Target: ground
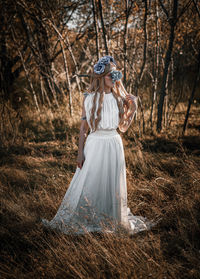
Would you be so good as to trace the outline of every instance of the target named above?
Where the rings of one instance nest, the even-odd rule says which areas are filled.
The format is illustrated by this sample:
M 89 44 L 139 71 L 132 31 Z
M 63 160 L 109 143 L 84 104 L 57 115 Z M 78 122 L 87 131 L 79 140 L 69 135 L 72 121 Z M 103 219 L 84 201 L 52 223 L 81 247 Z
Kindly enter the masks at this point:
M 127 237 L 122 236 L 91 234 L 79 237 L 66 236 L 59 233 L 47 230 L 40 223 L 41 218 L 51 219 L 56 212 L 76 169 L 76 162 L 79 126 L 79 122 L 63 125 L 62 119 L 53 119 L 51 123 L 54 129 L 36 120 L 27 124 L 29 140 L 23 140 L 0 149 L 1 220 L 1 265 L 0 270 L 1 278 L 138 278 L 167 278 L 200 278 L 199 264 L 200 260 L 200 221 L 200 162 L 199 107 L 194 107 L 191 114 L 185 136 L 180 135 L 184 113 L 178 110 L 175 121 L 170 128 L 164 130 L 162 134 L 151 133 L 147 130 L 145 135 L 139 136 L 137 126 L 132 125 L 127 134 L 122 134 L 126 158 L 127 172 L 128 204 L 134 215 L 142 215 L 151 219 L 161 218 L 159 224 L 150 231 Z

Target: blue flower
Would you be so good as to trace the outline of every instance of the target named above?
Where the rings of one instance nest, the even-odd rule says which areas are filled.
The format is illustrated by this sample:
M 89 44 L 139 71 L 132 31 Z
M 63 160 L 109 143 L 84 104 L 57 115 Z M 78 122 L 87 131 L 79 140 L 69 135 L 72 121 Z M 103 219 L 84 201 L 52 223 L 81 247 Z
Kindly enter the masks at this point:
M 101 63 L 98 62 L 98 63 L 94 65 L 94 72 L 97 74 L 102 74 L 103 73 L 105 69 L 105 65 Z
M 98 62 L 94 65 L 94 72 L 97 74 L 102 74 L 104 72 L 105 68 L 105 66 L 111 62 L 115 64 L 116 66 L 116 63 L 113 57 L 111 56 L 105 56 L 101 58 L 100 58 Z
M 105 56 L 101 58 L 100 58 L 98 62 L 99 63 L 101 63 L 105 65 L 109 64 L 111 62 L 115 64 L 116 66 L 116 63 L 113 57 L 111 56 Z
M 98 62 L 99 63 L 106 65 L 110 63 L 110 59 L 108 57 L 104 56 L 105 57 L 100 58 Z
M 114 63 L 116 66 L 116 63 L 113 57 L 111 56 L 107 56 L 110 60 L 110 62 Z
M 111 76 L 112 82 L 114 83 L 116 81 L 121 79 L 122 77 L 122 73 L 120 71 L 112 70 L 110 74 Z

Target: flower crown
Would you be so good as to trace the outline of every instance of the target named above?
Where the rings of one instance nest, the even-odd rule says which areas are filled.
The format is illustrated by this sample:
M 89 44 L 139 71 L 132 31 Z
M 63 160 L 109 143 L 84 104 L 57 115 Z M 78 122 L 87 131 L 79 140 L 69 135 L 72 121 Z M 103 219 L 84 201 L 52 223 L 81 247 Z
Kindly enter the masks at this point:
M 100 58 L 96 64 L 94 66 L 94 72 L 97 74 L 102 74 L 104 72 L 105 68 L 105 66 L 111 62 L 115 64 L 116 66 L 116 63 L 113 57 L 111 56 L 105 56 L 101 58 Z
M 105 56 L 101 58 L 100 58 L 96 64 L 94 66 L 94 72 L 97 74 L 102 74 L 105 70 L 105 66 L 110 63 L 112 62 L 112 63 L 116 65 L 116 63 L 113 57 L 111 56 Z M 117 80 L 121 79 L 122 77 L 122 73 L 120 71 L 112 70 L 111 73 L 111 78 L 113 83 Z

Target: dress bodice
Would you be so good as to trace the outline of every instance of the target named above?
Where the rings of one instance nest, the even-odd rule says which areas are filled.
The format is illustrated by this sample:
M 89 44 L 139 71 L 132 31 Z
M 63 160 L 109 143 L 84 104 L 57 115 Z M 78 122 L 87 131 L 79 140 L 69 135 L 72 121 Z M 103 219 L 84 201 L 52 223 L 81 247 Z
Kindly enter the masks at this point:
M 107 93 L 109 94 L 104 94 L 103 107 L 102 105 L 101 115 L 101 119 L 98 125 L 97 129 L 117 129 L 119 124 L 119 111 L 116 99 L 115 98 L 112 93 Z M 86 118 L 91 131 L 90 119 L 93 102 L 93 101 L 95 93 L 88 93 L 86 98 L 84 102 L 84 105 L 86 113 Z M 97 117 L 97 112 L 100 94 L 101 93 L 97 93 L 96 107 L 95 116 L 95 120 Z

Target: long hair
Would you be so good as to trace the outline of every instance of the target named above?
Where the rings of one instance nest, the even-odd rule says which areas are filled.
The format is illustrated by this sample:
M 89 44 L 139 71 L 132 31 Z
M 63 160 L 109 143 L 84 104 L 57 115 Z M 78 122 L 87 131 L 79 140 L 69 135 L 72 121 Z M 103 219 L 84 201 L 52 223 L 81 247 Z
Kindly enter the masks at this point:
M 99 123 L 101 119 L 101 112 L 103 104 L 104 97 L 105 77 L 111 71 L 113 67 L 117 67 L 112 63 L 110 63 L 105 66 L 105 71 L 101 74 L 97 74 L 93 71 L 91 76 L 90 83 L 90 87 L 88 88 L 88 92 L 90 93 L 94 93 L 93 104 L 91 111 L 90 122 L 93 131 L 95 131 L 96 130 Z M 117 81 L 116 81 L 114 86 L 111 90 L 111 91 L 117 102 L 118 107 L 119 111 L 119 117 L 120 121 L 119 124 L 122 124 L 124 119 L 123 116 L 127 109 L 125 102 L 124 104 L 125 96 L 128 95 L 128 94 L 125 89 L 121 80 Z M 100 92 L 100 96 L 98 102 L 98 108 L 97 105 L 97 96 Z M 97 108 L 97 117 L 95 120 L 95 112 Z

